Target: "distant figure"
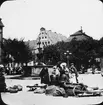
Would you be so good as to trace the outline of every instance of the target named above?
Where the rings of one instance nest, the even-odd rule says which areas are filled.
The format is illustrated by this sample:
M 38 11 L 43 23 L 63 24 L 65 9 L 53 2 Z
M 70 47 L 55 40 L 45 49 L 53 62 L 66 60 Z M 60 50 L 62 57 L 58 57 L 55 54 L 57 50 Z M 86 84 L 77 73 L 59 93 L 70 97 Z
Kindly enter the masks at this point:
M 75 68 L 74 63 L 71 63 L 69 70 L 73 73 L 75 73 L 76 82 L 78 83 L 78 73 L 76 67 Z
M 80 72 L 84 74 L 85 72 L 85 67 L 82 65 L 81 64 L 80 71 Z
M 43 67 L 43 68 L 40 73 L 39 75 L 41 78 L 41 83 L 48 84 L 50 83 L 49 77 L 48 68 L 47 67 Z
M 94 63 L 92 66 L 92 74 L 95 74 L 95 71 L 96 67 Z

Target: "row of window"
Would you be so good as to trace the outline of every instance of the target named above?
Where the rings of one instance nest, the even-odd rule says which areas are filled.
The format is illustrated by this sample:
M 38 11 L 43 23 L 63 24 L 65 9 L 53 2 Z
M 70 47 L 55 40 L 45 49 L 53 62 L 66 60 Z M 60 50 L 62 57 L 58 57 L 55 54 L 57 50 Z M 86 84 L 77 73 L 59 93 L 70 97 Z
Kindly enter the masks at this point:
M 50 44 L 50 41 L 46 42 L 42 42 L 43 46 L 44 45 Z
M 50 41 L 46 42 L 40 42 L 36 44 L 40 44 L 39 43 L 43 45 L 47 45 L 50 44 Z
M 48 37 L 46 36 L 42 37 L 38 37 L 41 39 L 46 39 Z

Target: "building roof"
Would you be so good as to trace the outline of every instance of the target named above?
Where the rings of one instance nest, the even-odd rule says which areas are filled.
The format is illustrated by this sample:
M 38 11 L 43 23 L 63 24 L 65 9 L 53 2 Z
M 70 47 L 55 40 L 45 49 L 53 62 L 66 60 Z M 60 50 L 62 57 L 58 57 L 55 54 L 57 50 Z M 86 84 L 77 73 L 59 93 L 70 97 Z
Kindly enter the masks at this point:
M 49 30 L 47 30 L 47 34 L 52 43 L 53 44 L 54 44 L 60 41 L 64 41 L 68 38 L 67 37 L 59 33 L 53 32 Z
M 93 38 L 85 34 L 85 31 L 84 33 L 82 29 L 78 31 L 71 35 L 70 36 L 66 41 L 66 42 L 70 42 L 72 39 L 81 40 L 87 40 L 89 38 Z
M 83 30 L 80 30 L 78 31 L 71 35 L 71 36 L 75 36 L 85 34 L 81 31 Z
M 87 35 L 86 36 L 85 31 L 84 33 L 82 29 L 78 31 L 71 35 L 69 36 L 82 36 L 82 35 L 87 37 L 91 37 Z

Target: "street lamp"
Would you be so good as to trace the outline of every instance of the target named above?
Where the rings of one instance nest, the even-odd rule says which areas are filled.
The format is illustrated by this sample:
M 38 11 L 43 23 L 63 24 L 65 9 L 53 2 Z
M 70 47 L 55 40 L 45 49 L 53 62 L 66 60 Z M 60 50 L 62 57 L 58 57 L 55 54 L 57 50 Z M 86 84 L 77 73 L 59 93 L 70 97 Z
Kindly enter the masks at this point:
M 37 44 L 40 46 L 36 49 L 38 49 L 38 53 L 37 56 L 40 64 L 41 60 L 42 56 L 43 58 L 42 48 L 40 47 L 41 43 L 40 36 Z
M 70 56 L 72 53 L 68 50 L 63 54 L 66 55 L 67 61 L 67 65 L 69 68 L 69 60 Z

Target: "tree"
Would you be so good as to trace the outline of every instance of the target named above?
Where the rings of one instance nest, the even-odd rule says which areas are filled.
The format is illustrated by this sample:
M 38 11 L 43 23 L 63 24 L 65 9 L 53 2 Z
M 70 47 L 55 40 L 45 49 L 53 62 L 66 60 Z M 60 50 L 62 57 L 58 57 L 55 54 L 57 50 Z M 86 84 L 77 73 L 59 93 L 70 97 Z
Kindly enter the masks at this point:
M 48 64 L 49 63 L 55 65 L 60 59 L 60 54 L 56 46 L 57 45 L 52 45 L 45 47 L 43 53 L 45 61 L 44 62 Z
M 16 39 L 10 40 L 12 39 L 8 39 L 4 41 L 3 47 L 4 55 L 5 55 L 4 62 L 6 58 L 7 60 L 8 58 L 7 62 L 10 62 L 10 58 L 9 55 L 10 55 L 12 59 L 13 57 L 13 62 L 20 63 L 25 63 L 29 62 L 32 58 L 32 53 L 30 49 L 28 44 L 25 44 L 25 43 L 22 38 L 21 40 Z

